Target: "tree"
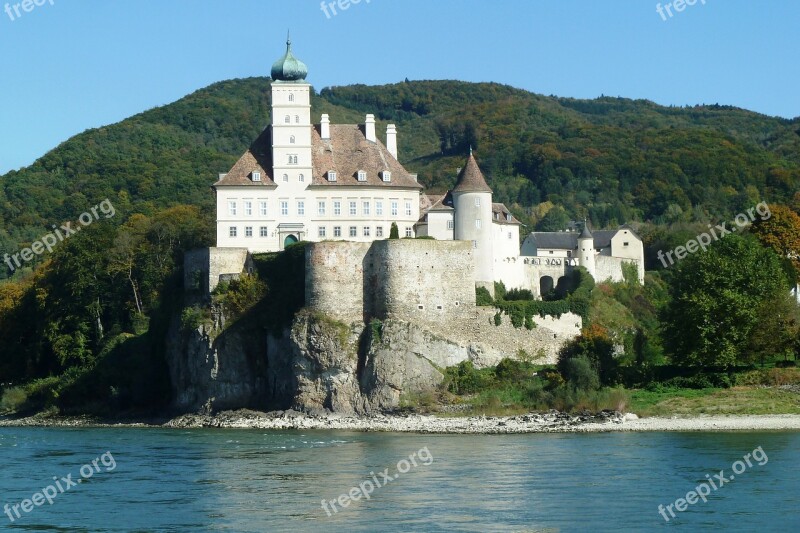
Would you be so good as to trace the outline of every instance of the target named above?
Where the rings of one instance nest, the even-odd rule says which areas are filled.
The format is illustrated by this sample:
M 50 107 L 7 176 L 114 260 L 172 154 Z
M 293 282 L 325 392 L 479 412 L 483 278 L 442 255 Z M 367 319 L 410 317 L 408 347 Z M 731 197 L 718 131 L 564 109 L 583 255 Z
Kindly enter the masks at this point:
M 614 344 L 605 328 L 596 324 L 592 324 L 583 330 L 579 336 L 564 346 L 559 353 L 557 366 L 559 371 L 566 379 L 570 380 L 570 374 L 575 368 L 574 360 L 583 358 L 590 362 L 592 367 L 599 377 L 601 383 L 607 385 L 613 382 L 617 365 L 614 355 Z M 583 364 L 578 364 L 579 368 Z
M 399 239 L 399 230 L 397 225 L 394 221 L 391 225 L 390 234 L 389 238 L 392 239 Z
M 547 214 L 536 224 L 536 230 L 544 232 L 564 231 L 569 223 L 569 217 L 563 207 L 557 206 L 547 212 Z
M 665 312 L 664 341 L 674 363 L 694 367 L 729 367 L 751 359 L 747 351 L 754 333 L 759 326 L 759 308 L 787 294 L 789 287 L 780 259 L 774 252 L 761 246 L 755 238 L 729 234 L 710 247 L 707 252 L 694 254 L 678 264 L 670 290 L 672 298 Z
M 752 232 L 762 244 L 774 250 L 781 258 L 789 258 L 797 276 L 800 275 L 800 216 L 788 207 L 780 205 L 772 205 L 768 212 L 772 216 L 758 218 L 753 222 Z

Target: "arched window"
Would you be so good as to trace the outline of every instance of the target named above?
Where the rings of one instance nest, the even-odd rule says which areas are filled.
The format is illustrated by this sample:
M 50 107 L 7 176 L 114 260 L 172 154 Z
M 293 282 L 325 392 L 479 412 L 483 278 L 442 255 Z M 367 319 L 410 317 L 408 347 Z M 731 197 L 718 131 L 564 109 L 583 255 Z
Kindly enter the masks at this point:
M 283 182 L 288 182 L 288 174 L 283 174 L 282 178 Z
M 295 101 L 294 94 L 289 94 L 288 100 L 290 101 L 288 102 L 293 102 Z
M 299 174 L 299 182 L 304 182 L 304 174 L 300 173 L 302 174 Z
M 288 124 L 290 123 L 290 117 L 291 116 L 287 115 L 285 117 L 285 123 Z
M 299 115 L 296 115 L 295 118 L 295 123 L 299 124 L 300 123 L 300 119 Z
M 289 139 L 290 144 L 295 144 L 296 140 L 294 135 L 290 136 L 290 141 Z

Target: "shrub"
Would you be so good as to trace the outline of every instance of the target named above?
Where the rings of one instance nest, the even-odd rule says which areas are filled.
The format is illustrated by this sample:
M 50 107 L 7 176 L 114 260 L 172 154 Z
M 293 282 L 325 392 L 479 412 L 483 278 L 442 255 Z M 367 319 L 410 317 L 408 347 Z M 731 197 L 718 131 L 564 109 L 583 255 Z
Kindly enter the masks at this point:
M 502 323 L 502 319 L 500 311 L 497 311 L 495 315 L 494 316 L 494 322 L 495 326 L 500 326 Z
M 455 394 L 469 394 L 478 392 L 491 386 L 495 381 L 495 374 L 493 369 L 484 369 L 480 370 L 476 369 L 471 361 L 465 361 L 454 367 L 450 367 L 446 369 L 446 374 L 450 379 L 449 391 Z
M 185 308 L 181 313 L 181 327 L 183 331 L 190 331 L 197 330 L 204 321 L 204 311 L 197 305 Z
M 500 282 L 494 282 L 495 295 L 495 299 L 499 301 L 505 299 L 506 293 L 506 288 L 503 282 L 499 281 Z
M 491 306 L 495 303 L 488 290 L 484 287 L 476 287 L 476 306 Z
M 396 223 L 394 222 L 393 221 L 391 225 L 389 239 L 399 239 L 399 229 Z
M 600 384 L 598 372 L 587 356 L 583 356 L 574 357 L 567 360 L 564 366 L 564 376 L 569 383 L 574 389 L 582 391 L 597 390 Z
M 515 288 L 506 292 L 505 296 L 505 300 L 510 301 L 520 301 L 518 300 L 529 301 L 534 300 L 533 294 L 530 290 L 526 289 L 521 289 Z
M 28 396 L 23 387 L 13 387 L 3 391 L 2 397 L 0 400 L 0 413 L 14 413 L 23 409 L 28 400 Z

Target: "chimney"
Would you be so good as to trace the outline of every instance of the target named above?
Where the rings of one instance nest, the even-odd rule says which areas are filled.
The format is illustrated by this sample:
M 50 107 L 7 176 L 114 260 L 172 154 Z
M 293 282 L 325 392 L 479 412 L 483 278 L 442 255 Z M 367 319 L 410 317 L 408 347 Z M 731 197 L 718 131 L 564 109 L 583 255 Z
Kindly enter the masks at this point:
M 398 158 L 397 145 L 397 132 L 395 124 L 390 124 L 387 126 L 386 137 L 386 145 L 387 149 L 392 156 L 396 159 Z
M 376 135 L 375 122 L 375 118 L 373 114 L 367 114 L 365 124 L 365 132 L 366 140 L 372 142 L 377 142 Z
M 320 135 L 323 140 L 330 140 L 330 122 L 328 114 L 322 114 L 321 118 L 320 129 Z

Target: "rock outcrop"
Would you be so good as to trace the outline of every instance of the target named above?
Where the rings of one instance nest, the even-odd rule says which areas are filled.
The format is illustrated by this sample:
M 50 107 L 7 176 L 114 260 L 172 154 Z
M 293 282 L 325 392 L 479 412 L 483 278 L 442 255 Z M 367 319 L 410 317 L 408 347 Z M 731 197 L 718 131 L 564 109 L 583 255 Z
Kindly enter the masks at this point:
M 220 330 L 221 317 L 217 317 L 214 326 L 203 325 L 193 331 L 182 331 L 178 319 L 172 325 L 167 355 L 174 391 L 174 407 L 182 412 L 201 411 L 209 412 L 246 407 L 267 410 L 294 410 L 308 412 L 331 412 L 361 415 L 396 409 L 407 399 L 436 390 L 444 379 L 444 369 L 470 359 L 478 368 L 495 365 L 504 357 L 517 355 L 503 352 L 483 343 L 443 334 L 441 329 L 398 320 L 375 321 L 367 325 L 357 322 L 346 324 L 320 313 L 304 310 L 295 316 L 292 326 L 275 335 L 252 323 L 235 323 Z

